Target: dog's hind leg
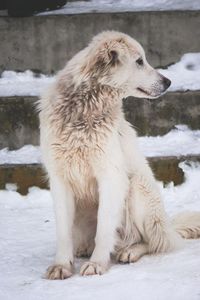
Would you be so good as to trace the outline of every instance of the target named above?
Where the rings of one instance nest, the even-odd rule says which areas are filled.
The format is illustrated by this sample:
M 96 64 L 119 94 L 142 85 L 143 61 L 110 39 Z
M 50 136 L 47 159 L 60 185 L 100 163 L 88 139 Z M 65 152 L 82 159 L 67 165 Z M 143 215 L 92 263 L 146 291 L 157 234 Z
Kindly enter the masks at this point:
M 129 186 L 131 192 L 128 200 L 131 204 L 131 209 L 130 213 L 132 219 L 140 233 L 143 241 L 148 245 L 148 253 L 155 253 L 168 251 L 178 247 L 181 241 L 175 231 L 172 227 L 165 212 L 161 195 L 160 194 L 159 188 L 152 172 L 146 160 L 139 147 L 135 132 L 125 120 L 121 125 L 120 132 L 120 140 L 122 149 L 125 156 L 126 157 L 127 167 L 131 176 Z
M 131 180 L 131 184 L 133 188 L 134 192 L 134 196 L 131 200 L 133 204 L 133 212 L 134 221 L 143 239 L 147 244 L 149 253 L 157 253 L 169 251 L 178 248 L 181 244 L 181 239 L 172 227 L 165 212 L 163 203 L 162 202 L 162 198 L 158 187 L 153 176 L 146 178 L 146 176 L 138 172 Z
M 132 245 L 128 247 L 123 248 L 117 252 L 117 253 L 116 257 L 117 261 L 124 263 L 131 263 L 135 262 L 144 255 L 148 253 L 148 245 L 145 243 L 138 243 L 133 245 Z
M 165 252 L 174 249 L 179 243 L 180 239 L 169 223 L 163 207 L 159 191 L 156 186 L 156 182 L 150 181 L 147 182 L 145 177 L 144 177 L 138 173 L 130 179 L 130 189 L 128 201 L 128 209 L 126 213 L 126 220 L 122 230 L 121 239 L 117 248 L 116 255 L 117 261 L 127 263 L 136 262 L 141 257 L 146 254 Z

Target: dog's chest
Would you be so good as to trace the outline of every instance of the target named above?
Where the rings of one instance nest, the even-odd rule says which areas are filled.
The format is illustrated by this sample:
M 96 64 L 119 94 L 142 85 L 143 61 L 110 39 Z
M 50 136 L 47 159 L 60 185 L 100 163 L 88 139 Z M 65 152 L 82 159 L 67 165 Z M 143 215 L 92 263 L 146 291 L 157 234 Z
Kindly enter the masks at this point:
M 106 132 L 103 133 L 96 130 L 96 132 L 88 132 L 87 129 L 82 128 L 82 130 L 74 128 L 71 133 L 65 134 L 62 138 L 62 143 L 56 144 L 55 142 L 54 149 L 54 153 L 58 168 L 62 175 L 70 184 L 74 193 L 75 197 L 79 204 L 86 204 L 86 202 L 98 202 L 98 193 L 96 175 L 96 167 L 99 163 L 100 159 L 102 162 L 104 154 L 105 146 L 107 138 Z
M 79 204 L 82 203 L 86 204 L 86 202 L 98 202 L 97 182 L 95 174 L 95 162 L 97 158 L 98 154 L 97 152 L 95 156 L 94 149 L 90 149 L 78 148 L 75 153 L 73 157 L 70 158 L 67 164 L 67 168 L 65 171 L 73 191 L 75 195 L 75 197 Z
M 120 104 L 110 104 L 104 100 L 98 99 L 98 100 L 81 103 L 77 102 L 77 107 L 74 107 L 73 112 L 70 114 L 69 106 L 70 102 L 66 102 L 66 106 L 57 106 L 56 111 L 59 117 L 56 120 L 56 125 L 52 127 L 57 129 L 57 133 L 54 134 L 55 138 L 54 149 L 55 158 L 63 177 L 69 181 L 77 198 L 97 198 L 97 189 L 96 176 L 97 170 L 96 166 L 99 166 L 99 161 L 103 162 L 105 155 L 107 145 L 114 132 L 117 130 L 118 125 L 118 121 L 121 115 L 121 108 Z

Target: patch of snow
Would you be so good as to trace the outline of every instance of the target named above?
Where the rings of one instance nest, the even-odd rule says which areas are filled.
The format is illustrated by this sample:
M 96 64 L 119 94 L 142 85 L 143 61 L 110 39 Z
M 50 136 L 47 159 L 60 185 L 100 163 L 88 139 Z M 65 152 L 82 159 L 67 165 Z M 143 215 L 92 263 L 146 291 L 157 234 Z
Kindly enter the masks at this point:
M 149 137 L 139 137 L 139 141 L 141 150 L 146 157 L 165 156 L 197 155 L 200 154 L 200 130 L 191 130 L 185 125 L 177 125 L 175 129 L 171 130 L 170 132 L 163 136 Z M 6 148 L 0 150 L 0 164 L 32 164 L 41 162 L 41 155 L 39 146 L 27 145 L 20 149 L 11 151 Z
M 48 85 L 54 81 L 54 77 L 41 74 L 37 75 L 32 72 L 33 71 L 28 70 L 24 72 L 6 71 L 2 72 L 0 79 L 0 96 L 39 96 L 44 89 L 47 88 Z
M 16 184 L 10 183 L 6 183 L 5 188 L 7 191 L 17 191 L 18 188 Z
M 165 135 L 152 137 L 152 136 L 139 137 L 140 146 L 142 150 L 146 157 L 163 156 L 171 156 L 192 155 L 196 155 L 200 154 L 200 130 L 191 130 L 185 125 L 177 125 L 175 129 L 171 130 L 170 132 Z
M 0 96 L 39 96 L 49 85 L 55 81 L 55 76 L 37 75 L 28 70 L 24 72 L 5 71 L 1 74 L 0 81 Z M 170 66 L 166 69 L 159 69 L 158 71 L 173 81 L 168 91 L 177 91 L 196 90 L 200 90 L 200 53 L 189 53 L 184 55 L 183 55 L 179 62 L 174 64 Z
M 182 56 L 180 61 L 170 66 L 166 69 L 159 69 L 160 73 L 162 73 L 162 74 L 170 79 L 172 83 L 168 91 L 179 91 L 196 90 L 200 90 L 200 53 L 189 53 Z
M 9 151 L 8 148 L 3 148 L 5 149 L 0 150 L 0 164 L 29 164 L 40 163 L 41 161 L 41 156 L 39 146 L 27 145 L 26 145 L 21 148 L 17 150 L 15 150 Z
M 192 162 L 188 163 L 184 162 L 180 162 L 179 166 L 184 172 L 185 181 L 182 185 L 174 186 L 173 182 L 169 183 L 167 187 L 161 190 L 163 194 L 165 201 L 166 209 L 167 213 L 171 216 L 176 213 L 184 211 L 200 210 L 200 191 L 198 187 L 199 186 L 198 182 L 200 177 L 200 163 L 196 162 Z M 196 203 L 197 205 L 195 209 Z
M 79 14 L 83 13 L 104 12 L 117 12 L 140 11 L 154 11 L 177 10 L 200 10 L 200 4 L 199 0 L 139 0 L 141 1 L 135 0 L 92 0 L 90 1 L 83 1 L 69 2 L 62 8 L 57 10 L 44 12 L 38 15 L 61 14 Z
M 49 191 L 36 188 L 31 188 L 27 196 L 23 196 L 14 191 L 0 191 L 0 271 L 0 299 L 7 300 L 13 299 L 18 300 L 58 300 L 94 300 L 124 300 L 128 299 L 141 300 L 152 300 L 156 299 L 163 300 L 200 300 L 200 257 L 199 253 L 200 247 L 200 240 L 186 241 L 184 248 L 176 252 L 153 256 L 145 256 L 135 264 L 126 265 L 114 264 L 104 276 L 81 277 L 78 273 L 85 259 L 76 259 L 75 264 L 76 275 L 64 281 L 50 281 L 43 279 L 45 270 L 53 261 L 55 253 L 55 225 L 52 201 Z M 189 166 L 184 164 L 181 166 L 185 169 L 187 180 L 182 185 L 174 187 L 172 184 L 162 189 L 166 209 L 169 214 L 173 215 L 182 210 L 189 210 L 200 211 L 200 191 L 199 187 L 200 169 L 199 164 Z

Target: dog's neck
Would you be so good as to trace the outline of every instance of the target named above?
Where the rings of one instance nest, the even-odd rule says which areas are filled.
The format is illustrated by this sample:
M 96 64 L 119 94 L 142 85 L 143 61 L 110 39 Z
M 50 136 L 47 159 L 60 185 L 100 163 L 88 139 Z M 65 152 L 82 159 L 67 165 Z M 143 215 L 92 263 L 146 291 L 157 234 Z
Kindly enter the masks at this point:
M 55 113 L 62 123 L 62 126 L 65 127 L 70 125 L 75 127 L 80 126 L 88 126 L 92 128 L 96 126 L 99 126 L 103 123 L 117 126 L 117 124 L 123 115 L 122 110 L 122 98 L 121 91 L 110 86 L 105 84 L 101 84 L 97 82 L 97 80 L 93 79 L 91 80 L 82 82 L 79 86 L 74 86 L 72 82 L 67 84 L 67 86 L 65 82 L 59 83 L 58 88 L 59 95 L 63 95 L 57 99 L 54 104 L 54 109 Z

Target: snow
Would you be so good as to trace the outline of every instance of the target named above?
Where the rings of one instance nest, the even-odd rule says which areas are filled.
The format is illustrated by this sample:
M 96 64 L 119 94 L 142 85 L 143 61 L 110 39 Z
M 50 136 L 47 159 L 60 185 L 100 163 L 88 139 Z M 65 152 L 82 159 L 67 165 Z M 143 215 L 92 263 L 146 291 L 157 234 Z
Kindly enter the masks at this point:
M 40 163 L 41 161 L 41 156 L 39 146 L 27 145 L 26 145 L 21 148 L 17 150 L 15 150 L 9 151 L 8 148 L 1 149 L 0 152 L 0 164 L 29 164 Z
M 48 76 L 41 74 L 34 74 L 32 71 L 28 70 L 24 72 L 5 71 L 1 74 L 0 81 L 0 96 L 39 96 L 43 90 L 47 88 L 56 78 L 52 76 Z M 161 73 L 171 79 L 172 84 L 168 91 L 177 91 L 196 90 L 200 90 L 200 53 L 189 53 L 182 56 L 179 62 L 174 64 L 170 66 L 166 69 L 158 69 Z
M 154 256 L 145 256 L 135 264 L 127 265 L 114 264 L 104 276 L 84 277 L 78 275 L 80 267 L 85 260 L 76 258 L 76 275 L 64 281 L 50 281 L 43 279 L 44 270 L 53 262 L 55 251 L 55 224 L 51 197 L 49 191 L 36 188 L 31 188 L 27 196 L 22 196 L 14 191 L 0 191 L 0 264 L 0 299 L 7 300 L 13 299 L 18 300 L 87 300 L 123 300 L 152 300 L 156 299 L 163 300 L 200 300 L 200 257 L 199 253 L 200 247 L 200 240 L 187 241 L 184 248 L 176 252 Z M 199 164 L 188 165 L 182 164 L 185 169 L 187 180 L 181 185 L 175 187 L 171 184 L 162 190 L 166 208 L 171 215 L 183 210 L 200 210 L 200 193 L 199 186 L 200 168 Z
M 171 130 L 170 132 L 163 136 L 149 137 L 139 137 L 139 141 L 141 150 L 146 157 L 165 156 L 172 156 L 195 155 L 200 155 L 200 130 L 191 130 L 185 125 L 177 125 L 175 129 Z M 0 150 L 0 164 L 32 164 L 41 162 L 41 157 L 40 150 L 39 146 L 27 145 L 19 149 L 10 151 L 6 148 Z
M 47 11 L 38 15 L 59 14 L 74 14 L 83 13 L 104 12 L 116 12 L 139 11 L 153 11 L 176 10 L 196 10 L 200 9 L 200 4 L 199 0 L 139 0 L 141 1 L 135 0 L 94 0 L 90 1 L 82 1 L 70 2 L 66 4 L 63 8 L 53 11 Z
M 196 155 L 200 154 L 200 130 L 191 130 L 185 125 L 176 125 L 175 129 L 172 130 L 165 135 L 152 137 L 152 136 L 139 137 L 140 147 L 143 152 L 147 157 L 162 156 L 173 156 L 192 155 Z
M 28 70 L 24 72 L 6 71 L 2 72 L 0 80 L 0 96 L 7 96 L 5 97 L 12 96 L 39 96 L 44 89 L 52 82 L 54 81 L 54 77 L 41 74 L 34 74 L 32 71 Z
M 182 56 L 179 62 L 174 64 L 170 66 L 166 69 L 160 69 L 159 71 L 165 76 L 169 78 L 172 82 L 172 83 L 168 91 L 180 91 L 195 90 L 199 90 L 200 88 L 200 53 L 189 53 Z

